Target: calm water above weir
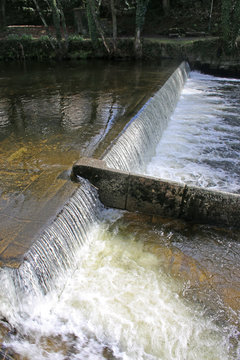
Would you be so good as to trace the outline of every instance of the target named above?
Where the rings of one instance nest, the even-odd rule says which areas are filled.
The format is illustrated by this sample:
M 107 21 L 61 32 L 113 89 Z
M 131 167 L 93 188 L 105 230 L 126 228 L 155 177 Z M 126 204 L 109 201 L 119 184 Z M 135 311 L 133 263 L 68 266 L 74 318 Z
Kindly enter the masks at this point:
M 1 323 L 0 334 L 3 345 L 17 353 L 16 359 L 32 360 L 47 359 L 55 360 L 78 359 L 171 360 L 235 360 L 240 358 L 239 339 L 239 298 L 240 293 L 239 284 L 240 273 L 239 260 L 239 231 L 187 224 L 176 220 L 160 219 L 154 225 L 148 217 L 103 209 L 96 197 L 96 191 L 83 184 L 79 192 L 69 201 L 53 226 L 48 228 L 34 248 L 26 256 L 21 271 L 5 269 L 0 272 L 0 319 Z M 48 278 L 56 276 L 46 295 L 42 293 Z M 19 282 L 28 290 L 27 294 L 18 289 Z M 71 241 L 75 236 L 79 245 Z M 44 268 L 44 273 L 40 278 L 41 268 Z M 72 143 L 77 146 L 77 137 Z M 63 137 L 67 136 L 63 130 Z

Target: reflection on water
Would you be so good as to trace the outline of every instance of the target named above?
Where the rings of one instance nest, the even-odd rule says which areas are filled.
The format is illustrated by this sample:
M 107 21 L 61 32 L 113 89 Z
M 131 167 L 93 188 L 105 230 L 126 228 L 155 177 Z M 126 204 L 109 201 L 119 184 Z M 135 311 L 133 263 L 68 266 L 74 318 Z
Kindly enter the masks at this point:
M 86 152 L 91 155 L 95 149 L 96 145 L 101 141 L 117 122 L 121 122 L 118 126 L 118 131 L 126 122 L 167 78 L 175 67 L 175 64 L 164 66 L 164 64 L 151 66 L 146 64 L 120 63 L 108 63 L 100 61 L 88 61 L 75 64 L 56 65 L 55 67 L 31 65 L 24 70 L 20 67 L 10 67 L 2 68 L 0 74 L 1 79 L 0 88 L 0 140 L 13 132 L 17 138 L 46 138 L 52 135 L 61 134 L 62 142 L 76 148 L 81 149 L 81 153 Z

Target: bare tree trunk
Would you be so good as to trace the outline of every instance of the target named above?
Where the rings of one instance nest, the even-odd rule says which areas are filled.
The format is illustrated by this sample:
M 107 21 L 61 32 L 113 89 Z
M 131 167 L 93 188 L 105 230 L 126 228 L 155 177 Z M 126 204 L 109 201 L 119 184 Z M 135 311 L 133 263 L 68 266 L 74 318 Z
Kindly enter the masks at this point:
M 142 56 L 142 48 L 141 37 L 141 33 L 140 28 L 138 28 L 136 29 L 135 40 L 135 54 L 136 58 L 141 58 Z
M 143 28 L 145 20 L 145 15 L 146 13 L 149 0 L 137 0 L 136 7 L 136 22 L 135 41 L 135 55 L 137 58 L 141 58 L 142 56 L 142 50 L 141 35 L 141 31 Z
M 65 17 L 62 6 L 61 1 L 62 0 L 58 0 L 58 5 L 61 17 L 61 22 L 64 36 L 65 42 L 65 49 L 66 53 L 68 49 L 68 35 L 67 28 L 66 24 Z
M 116 53 L 117 47 L 117 23 L 116 10 L 114 0 L 110 0 L 111 4 L 112 21 L 113 35 L 113 43 L 114 53 Z
M 0 30 L 3 30 L 5 28 L 6 24 L 5 4 L 6 4 L 5 0 L 1 0 L 0 3 Z
M 169 13 L 170 7 L 170 0 L 162 0 L 162 4 L 165 16 L 166 15 Z

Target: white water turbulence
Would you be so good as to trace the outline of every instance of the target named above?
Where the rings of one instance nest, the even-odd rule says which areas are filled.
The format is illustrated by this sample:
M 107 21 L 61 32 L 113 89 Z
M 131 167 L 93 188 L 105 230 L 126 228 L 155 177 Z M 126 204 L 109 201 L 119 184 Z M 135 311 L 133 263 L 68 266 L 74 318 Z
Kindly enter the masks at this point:
M 240 91 L 240 79 L 227 79 L 206 75 L 196 72 L 191 72 L 183 90 L 180 99 L 173 115 L 157 147 L 156 153 L 147 167 L 146 174 L 191 185 L 194 185 L 211 189 L 236 193 L 240 193 L 240 109 L 239 105 Z
M 184 285 L 183 281 L 172 278 L 163 269 L 157 256 L 147 251 L 142 241 L 136 241 L 134 233 L 125 234 L 118 231 L 116 224 L 121 212 L 110 210 L 102 210 L 103 221 L 94 224 L 89 232 L 89 242 L 85 242 L 76 253 L 77 262 L 74 269 L 66 270 L 64 285 L 62 277 L 47 294 L 39 291 L 36 295 L 23 297 L 20 305 L 17 300 L 15 293 L 6 271 L 2 271 L 0 299 L 0 317 L 9 331 L 3 343 L 4 347 L 13 349 L 23 360 L 83 360 L 97 360 L 112 359 L 135 360 L 236 360 L 236 353 L 232 353 L 229 341 L 230 328 L 221 327 L 215 319 L 207 316 L 202 306 L 184 298 L 183 293 Z
M 81 185 L 76 191 L 53 221 L 42 233 L 37 241 L 35 241 L 28 252 L 24 255 L 24 260 L 18 269 L 11 270 L 11 276 L 19 298 L 22 294 L 37 294 L 40 292 L 47 293 L 54 285 L 57 278 L 62 277 L 63 281 L 65 271 L 70 268 L 74 268 L 76 259 L 76 251 L 85 243 L 89 241 L 89 235 L 93 223 L 98 222 L 98 218 L 101 211 L 102 205 L 99 200 L 97 192 L 86 179 L 79 178 Z
M 144 106 L 128 124 L 112 146 L 107 150 L 103 157 L 103 159 L 109 167 L 126 171 L 143 171 L 145 167 L 155 152 L 156 147 L 161 137 L 164 130 L 167 126 L 170 116 L 174 110 L 180 95 L 182 89 L 188 75 L 189 67 L 187 63 L 183 62 L 175 71 L 161 88 Z

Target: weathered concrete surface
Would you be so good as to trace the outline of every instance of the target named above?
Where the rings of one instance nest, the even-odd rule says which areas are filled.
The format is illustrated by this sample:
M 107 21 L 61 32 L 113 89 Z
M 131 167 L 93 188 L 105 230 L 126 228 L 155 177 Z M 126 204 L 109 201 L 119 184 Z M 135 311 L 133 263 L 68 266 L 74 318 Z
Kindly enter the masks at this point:
M 108 168 L 104 161 L 85 158 L 73 165 L 72 172 L 72 178 L 76 178 L 78 175 L 88 179 L 92 184 L 98 188 L 100 199 L 105 206 L 128 210 L 132 212 L 137 211 L 141 213 L 183 219 L 199 223 L 204 223 L 228 226 L 240 227 L 240 195 L 202 189 L 197 187 L 184 185 L 147 176 L 143 176 L 122 171 Z
M 154 215 L 159 215 L 163 216 L 168 217 L 178 218 L 181 211 L 181 207 L 185 186 L 177 183 L 164 181 L 149 177 L 145 177 L 138 175 L 133 174 L 129 174 L 129 186 L 128 190 L 127 199 L 126 209 L 129 211 L 137 211 Z
M 186 186 L 186 190 L 183 199 L 181 218 L 188 220 L 197 220 L 201 223 L 220 224 L 230 226 L 240 227 L 240 195 L 216 191 L 207 190 L 202 188 L 191 186 L 192 187 Z

